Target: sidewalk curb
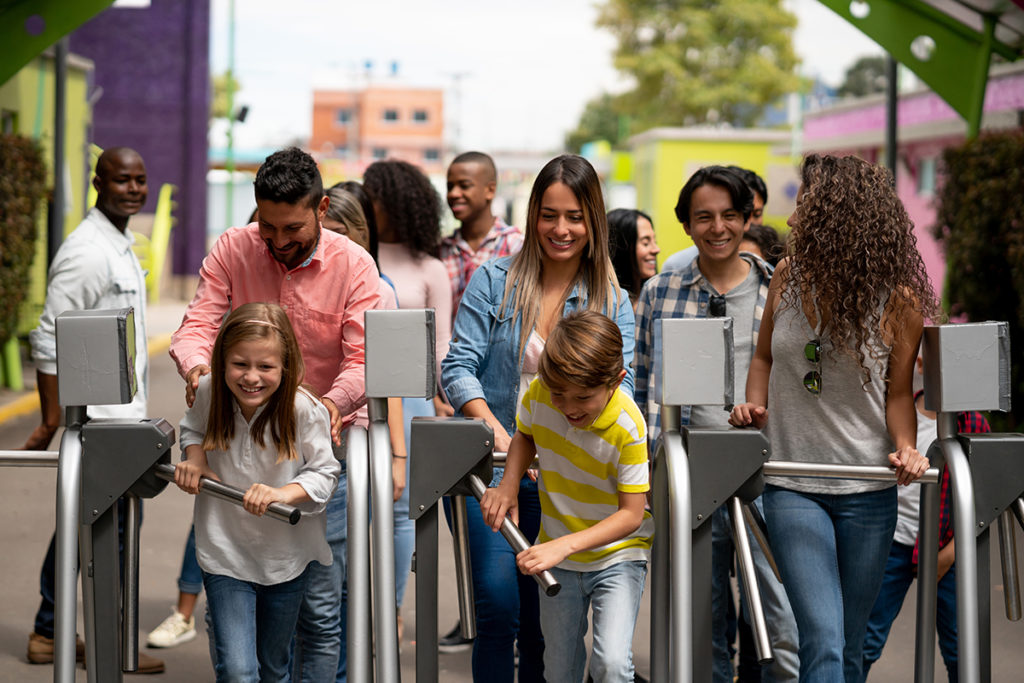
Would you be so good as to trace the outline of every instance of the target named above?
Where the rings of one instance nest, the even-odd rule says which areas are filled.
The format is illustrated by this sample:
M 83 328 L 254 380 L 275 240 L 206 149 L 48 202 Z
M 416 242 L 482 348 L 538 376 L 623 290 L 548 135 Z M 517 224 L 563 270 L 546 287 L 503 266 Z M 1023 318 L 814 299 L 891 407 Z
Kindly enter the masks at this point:
M 5 404 L 0 406 L 0 424 L 16 418 L 35 412 L 39 410 L 39 400 L 38 395 L 35 391 L 31 391 Z M 166 352 L 169 348 L 171 340 L 170 333 L 148 338 L 148 345 L 149 357 L 153 357 Z

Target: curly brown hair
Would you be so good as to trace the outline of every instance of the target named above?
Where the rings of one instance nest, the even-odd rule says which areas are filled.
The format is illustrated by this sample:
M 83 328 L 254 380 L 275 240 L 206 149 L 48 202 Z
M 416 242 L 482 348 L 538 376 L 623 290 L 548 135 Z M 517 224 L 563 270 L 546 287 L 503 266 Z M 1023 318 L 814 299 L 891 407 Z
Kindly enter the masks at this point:
M 815 301 L 818 309 L 818 334 L 831 342 L 832 348 L 857 359 L 869 383 L 871 366 L 880 367 L 888 357 L 872 340 L 894 340 L 901 318 L 900 312 L 912 309 L 936 320 L 941 314 L 920 254 L 910 218 L 894 187 L 891 172 L 853 156 L 810 155 L 805 158 L 802 168 L 802 185 L 795 212 L 789 223 L 793 228 L 788 240 L 789 256 L 781 297 L 783 306 Z
M 440 224 L 441 208 L 440 197 L 428 178 L 419 168 L 407 162 L 398 160 L 376 161 L 365 170 L 363 184 L 366 190 L 387 216 L 388 226 L 398 242 L 405 244 L 415 256 L 425 255 L 437 257 L 441 240 Z M 379 224 L 381 216 L 376 216 Z

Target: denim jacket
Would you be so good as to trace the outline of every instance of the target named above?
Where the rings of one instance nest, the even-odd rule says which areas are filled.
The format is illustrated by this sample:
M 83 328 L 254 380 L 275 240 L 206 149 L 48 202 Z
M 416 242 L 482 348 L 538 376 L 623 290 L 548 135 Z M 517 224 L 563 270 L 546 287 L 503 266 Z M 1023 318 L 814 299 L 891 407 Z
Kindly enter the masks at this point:
M 474 398 L 484 398 L 497 419 L 511 435 L 515 430 L 516 401 L 519 389 L 522 363 L 519 354 L 521 333 L 521 317 L 504 314 L 500 310 L 512 256 L 489 260 L 476 270 L 459 304 L 448 354 L 442 362 L 442 386 L 452 405 L 458 409 Z M 633 357 L 635 318 L 625 290 L 621 292 L 610 316 L 616 321 L 622 334 L 624 366 L 628 372 L 621 386 L 632 397 L 634 378 L 631 362 Z M 563 315 L 583 307 L 587 300 L 577 284 L 564 304 Z

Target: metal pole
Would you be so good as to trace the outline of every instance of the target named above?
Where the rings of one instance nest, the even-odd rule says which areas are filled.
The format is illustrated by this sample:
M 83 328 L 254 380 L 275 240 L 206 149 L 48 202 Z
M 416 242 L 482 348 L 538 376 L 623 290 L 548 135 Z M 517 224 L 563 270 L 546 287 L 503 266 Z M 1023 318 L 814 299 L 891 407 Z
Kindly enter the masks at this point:
M 66 35 L 55 43 L 54 129 L 53 146 L 53 191 L 52 210 L 48 220 L 47 263 L 51 264 L 64 237 L 64 226 L 67 200 L 65 195 L 64 176 L 66 137 L 66 92 L 68 45 L 68 39 Z
M 957 566 L 958 670 L 960 683 L 980 683 L 980 653 L 978 599 L 978 574 L 975 509 L 972 477 L 967 459 L 956 436 L 956 415 L 949 412 L 940 412 L 937 417 L 937 435 L 950 473 L 953 496 L 954 538 L 956 542 Z
M 367 402 L 370 420 L 369 437 L 369 450 L 372 514 L 374 605 L 375 649 L 377 680 L 381 683 L 398 683 L 400 676 L 398 652 L 394 545 L 392 455 L 387 418 L 387 398 L 370 398 Z
M 457 595 L 460 614 L 460 625 L 462 638 L 475 639 L 476 635 L 475 604 L 472 580 L 471 560 L 468 536 L 468 516 L 465 496 L 457 495 L 451 497 L 452 531 L 452 538 L 455 560 Z
M 500 531 L 516 554 L 530 548 L 531 544 L 520 529 L 507 517 L 501 523 Z M 535 579 L 547 596 L 551 597 L 557 595 L 561 587 L 550 571 L 546 570 L 533 575 Z M 466 478 L 476 499 L 480 501 L 488 488 L 481 478 L 473 473 L 469 473 Z
M 747 604 L 751 619 L 750 623 L 755 640 L 755 645 L 759 663 L 765 664 L 771 661 L 773 657 L 758 583 L 754 568 L 754 563 L 743 514 L 743 504 L 738 497 L 734 496 L 728 500 L 730 521 L 732 525 L 740 578 L 744 585 Z
M 888 467 L 881 466 L 837 465 L 833 464 L 778 461 L 768 461 L 763 466 L 764 476 L 799 477 L 841 478 L 848 478 L 861 480 L 896 481 L 896 473 Z M 923 484 L 938 483 L 940 474 L 940 469 L 930 468 L 915 482 Z
M 200 495 L 208 495 L 241 506 L 246 492 L 242 490 L 202 476 L 200 483 Z M 271 503 L 268 507 L 265 515 L 274 519 L 296 525 L 302 516 L 300 509 L 281 503 Z M 159 463 L 153 466 L 153 473 L 158 477 L 170 482 L 174 482 L 174 465 Z
M 369 525 L 369 456 L 367 434 L 363 427 L 353 426 L 347 430 L 346 466 L 347 470 L 347 562 L 346 577 L 348 592 L 346 631 L 346 643 L 348 679 L 354 683 L 370 683 L 372 679 L 372 639 Z
M 438 603 L 438 506 L 436 502 L 423 511 L 416 521 L 415 580 L 416 623 L 417 639 L 416 654 L 416 683 L 435 683 L 438 679 L 438 630 L 437 625 Z
M 0 466 L 29 467 L 57 467 L 59 458 L 59 451 L 0 451 Z
M 891 54 L 887 54 L 886 63 L 886 154 L 885 158 L 887 168 L 892 172 L 894 186 L 896 182 L 897 168 L 898 121 L 897 117 L 898 101 L 898 63 Z
M 940 490 L 938 484 L 923 484 L 920 489 L 919 537 L 919 556 L 917 590 L 917 606 L 915 644 L 915 683 L 932 683 L 934 675 L 935 637 L 937 600 L 937 563 Z M 932 464 L 941 467 L 943 459 L 940 452 L 937 462 L 933 460 Z
M 747 526 L 758 543 L 776 579 L 781 583 L 781 577 L 767 538 L 766 531 L 766 524 L 757 507 L 750 503 L 743 503 L 742 508 L 743 516 Z
M 691 484 L 687 455 L 679 432 L 663 434 L 665 464 L 668 483 L 669 522 L 671 533 L 669 558 L 670 570 L 670 604 L 671 681 L 682 683 L 691 679 L 693 662 L 692 581 L 692 530 L 691 525 L 692 507 Z
M 225 222 L 224 231 L 233 226 L 233 175 L 235 169 L 233 131 L 235 119 L 234 110 L 234 70 L 235 48 L 235 0 L 229 0 L 228 37 L 228 66 L 226 76 L 226 114 L 228 122 L 225 167 L 227 174 L 225 201 Z
M 141 505 L 140 499 L 132 493 L 125 493 L 123 497 L 125 507 L 123 564 L 124 562 L 122 601 L 123 607 L 122 630 L 122 671 L 133 672 L 138 669 L 138 623 L 139 601 L 139 565 L 140 543 Z
M 657 606 L 663 606 L 670 592 L 669 569 L 668 561 L 671 542 L 670 526 L 668 519 L 668 479 L 666 473 L 663 440 L 658 440 L 655 451 L 651 486 L 653 493 L 653 514 L 655 527 L 652 548 L 651 573 L 651 604 Z M 665 683 L 668 679 L 670 666 L 669 653 L 669 639 L 671 624 L 669 610 L 657 607 L 650 610 L 650 646 L 651 680 L 655 683 Z
M 85 406 L 66 408 L 66 427 L 61 440 L 57 479 L 56 532 L 55 632 L 54 647 L 54 683 L 74 683 L 76 658 L 78 533 L 80 510 L 82 448 L 81 437 L 81 427 L 86 419 Z
M 1020 526 L 1024 529 L 1024 498 L 1018 497 L 1011 505 L 1010 507 Z
M 1010 510 L 1004 510 L 999 517 L 998 524 L 1000 547 L 1000 552 L 1006 612 L 1007 618 L 1012 621 L 1017 621 L 1021 619 L 1021 604 L 1015 538 L 1012 516 Z

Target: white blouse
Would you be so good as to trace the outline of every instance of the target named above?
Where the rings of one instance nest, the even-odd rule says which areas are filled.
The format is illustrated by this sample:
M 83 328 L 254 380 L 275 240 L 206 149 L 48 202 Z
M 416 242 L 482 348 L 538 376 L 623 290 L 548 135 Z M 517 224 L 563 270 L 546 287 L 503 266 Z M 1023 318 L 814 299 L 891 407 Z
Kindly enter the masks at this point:
M 332 555 L 325 538 L 326 520 L 323 511 L 336 486 L 340 467 L 332 452 L 327 408 L 309 393 L 299 390 L 295 399 L 296 441 L 297 458 L 276 464 L 277 452 L 267 431 L 264 448 L 260 448 L 250 436 L 250 426 L 234 404 L 235 434 L 228 451 L 207 451 L 208 465 L 223 483 L 245 490 L 256 482 L 278 487 L 297 482 L 312 500 L 297 505 L 304 512 L 301 520 L 294 526 L 270 517 L 257 517 L 235 504 L 206 495 L 196 495 L 194 511 L 197 556 L 200 567 L 207 573 L 223 575 L 264 585 L 283 583 L 299 576 L 311 560 L 324 565 L 332 564 Z M 189 445 L 201 445 L 206 429 L 211 395 L 210 374 L 201 378 L 194 403 L 180 423 L 180 442 L 182 454 Z M 260 406 L 253 419 L 264 409 Z

